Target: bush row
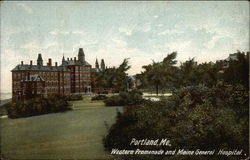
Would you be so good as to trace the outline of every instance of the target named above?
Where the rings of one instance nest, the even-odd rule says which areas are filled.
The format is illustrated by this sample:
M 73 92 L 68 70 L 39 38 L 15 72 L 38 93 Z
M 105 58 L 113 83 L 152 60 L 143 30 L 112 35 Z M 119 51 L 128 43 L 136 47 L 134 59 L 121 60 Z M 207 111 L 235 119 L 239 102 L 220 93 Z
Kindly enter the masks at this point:
M 92 102 L 94 100 L 103 100 L 107 99 L 107 96 L 105 95 L 97 95 L 91 98 Z
M 66 97 L 62 96 L 52 96 L 52 97 L 40 99 L 33 99 L 22 102 L 12 103 L 10 103 L 5 106 L 7 111 L 8 117 L 11 118 L 29 117 L 30 116 L 40 115 L 50 113 L 61 112 L 66 111 L 71 109 L 68 102 Z
M 106 99 L 105 100 L 104 102 L 106 106 L 118 106 L 133 105 L 137 105 L 142 103 L 143 101 L 142 92 L 141 92 L 138 90 L 133 90 L 129 92 L 120 92 L 119 95 L 115 95 L 110 97 Z
M 83 96 L 79 95 L 67 95 L 69 96 L 65 96 L 65 99 L 68 101 L 72 101 L 83 100 Z
M 198 149 L 203 150 L 209 150 L 225 148 L 228 150 L 232 150 L 238 148 L 243 149 L 244 154 L 249 155 L 249 108 L 248 103 L 249 99 L 248 90 L 241 85 L 227 85 L 219 82 L 217 85 L 211 88 L 188 88 L 182 89 L 174 94 L 166 100 L 163 100 L 156 102 L 147 101 L 141 105 L 124 107 L 124 112 L 118 112 L 116 123 L 110 128 L 108 133 L 104 140 L 104 146 L 110 152 L 112 148 L 127 149 L 155 150 L 159 149 L 172 150 L 185 148 L 189 150 L 194 150 Z M 215 154 L 211 156 L 164 156 L 143 155 L 137 156 L 128 156 L 119 157 L 125 160 L 181 160 L 185 159 L 206 160 L 217 160 L 222 158 Z M 171 146 L 136 146 L 130 145 L 132 138 L 140 139 L 158 139 L 167 138 L 170 140 Z M 247 158 L 242 155 L 238 156 L 230 156 L 223 158 L 230 160 L 243 159 Z

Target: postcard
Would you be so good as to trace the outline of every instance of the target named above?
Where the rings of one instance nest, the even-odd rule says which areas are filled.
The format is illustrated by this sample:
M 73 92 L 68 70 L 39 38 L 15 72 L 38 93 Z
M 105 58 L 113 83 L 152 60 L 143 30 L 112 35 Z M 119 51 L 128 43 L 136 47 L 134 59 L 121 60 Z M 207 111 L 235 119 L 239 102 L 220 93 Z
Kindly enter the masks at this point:
M 249 1 L 244 1 L 0 1 L 0 36 L 0 74 L 0 156 L 2 160 L 42 160 L 171 160 L 245 160 L 250 159 L 249 154 Z

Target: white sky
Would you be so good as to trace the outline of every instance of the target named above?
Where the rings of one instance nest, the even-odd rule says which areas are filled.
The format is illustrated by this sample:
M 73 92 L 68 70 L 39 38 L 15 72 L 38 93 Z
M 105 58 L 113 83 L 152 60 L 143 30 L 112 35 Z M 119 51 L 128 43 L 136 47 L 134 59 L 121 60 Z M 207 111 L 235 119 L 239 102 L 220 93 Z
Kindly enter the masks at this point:
M 189 1 L 185 2 L 181 1 L 171 1 L 167 2 L 153 1 L 144 2 L 120 1 L 100 1 L 96 2 L 86 1 L 44 1 L 26 1 L 7 1 L 1 3 L 1 53 L 1 88 L 3 92 L 7 92 L 11 91 L 11 74 L 10 70 L 22 61 L 27 64 L 31 60 L 36 63 L 37 53 L 42 53 L 45 65 L 49 57 L 60 64 L 63 53 L 66 57 L 76 57 L 79 46 L 84 49 L 87 61 L 93 65 L 96 57 L 99 59 L 104 58 L 107 66 L 116 66 L 120 64 L 124 58 L 130 58 L 131 67 L 129 74 L 140 73 L 142 65 L 150 64 L 152 60 L 159 61 L 163 59 L 168 54 L 174 51 L 178 52 L 177 60 L 180 62 L 194 57 L 198 62 L 213 61 L 220 59 L 225 59 L 229 54 L 238 51 L 249 51 L 249 2 L 245 1 Z

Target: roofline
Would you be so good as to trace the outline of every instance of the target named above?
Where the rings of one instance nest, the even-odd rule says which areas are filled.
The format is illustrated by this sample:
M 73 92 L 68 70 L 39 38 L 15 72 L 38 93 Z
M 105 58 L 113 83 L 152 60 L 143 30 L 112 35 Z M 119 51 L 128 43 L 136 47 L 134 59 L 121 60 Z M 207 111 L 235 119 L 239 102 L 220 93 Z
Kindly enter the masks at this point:
M 70 71 L 62 71 L 58 70 L 54 71 L 55 70 L 51 71 L 53 70 L 13 70 L 15 71 L 11 70 L 11 72 L 16 72 L 29 71 L 37 71 L 50 72 L 72 72 Z

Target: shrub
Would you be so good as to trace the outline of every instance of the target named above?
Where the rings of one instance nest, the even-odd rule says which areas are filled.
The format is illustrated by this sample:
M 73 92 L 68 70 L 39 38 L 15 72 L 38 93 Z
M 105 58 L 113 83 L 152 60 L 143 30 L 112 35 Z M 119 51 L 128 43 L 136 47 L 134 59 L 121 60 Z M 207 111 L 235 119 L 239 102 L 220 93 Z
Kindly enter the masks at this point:
M 94 100 L 104 100 L 108 97 L 105 95 L 98 95 L 91 98 L 92 102 Z
M 70 110 L 70 107 L 65 97 L 63 96 L 52 96 L 52 97 L 40 99 L 33 99 L 22 102 L 12 103 L 10 103 L 6 105 L 6 109 L 8 114 L 8 117 L 13 118 L 27 117 L 32 116 L 45 114 L 50 113 L 62 112 L 65 111 Z
M 72 101 L 83 100 L 83 96 L 79 95 L 70 95 L 65 97 L 67 101 Z
M 135 149 L 137 148 L 147 150 L 154 149 L 152 150 L 162 149 L 166 150 L 183 149 L 195 150 L 197 149 L 204 150 L 223 149 L 228 150 L 239 149 L 243 149 L 243 154 L 240 156 L 232 156 L 218 157 L 218 155 L 208 156 L 179 156 L 175 155 L 170 157 L 147 155 L 141 156 L 122 156 L 121 159 L 138 160 L 163 159 L 182 160 L 180 159 L 211 160 L 223 159 L 233 160 L 245 158 L 244 154 L 249 155 L 248 136 L 249 116 L 248 102 L 249 98 L 247 89 L 240 85 L 232 85 L 218 84 L 211 89 L 195 87 L 183 89 L 176 93 L 168 99 L 157 102 L 153 102 L 147 101 L 138 106 L 128 107 L 124 108 L 124 112 L 117 115 L 116 123 L 110 128 L 108 133 L 103 142 L 107 151 L 111 151 L 112 148 L 125 149 Z M 168 138 L 170 141 L 172 146 L 136 146 L 130 145 L 132 138 L 141 139 L 155 139 Z
M 108 97 L 108 98 L 104 100 L 105 105 L 108 106 L 120 106 L 125 105 L 125 104 L 122 98 L 120 97 L 122 96 L 116 95 L 114 96 Z
M 116 106 L 133 105 L 137 105 L 142 103 L 143 101 L 142 94 L 143 93 L 137 90 L 133 90 L 129 92 L 120 92 L 119 95 L 112 96 L 106 99 L 105 100 L 104 102 L 106 106 Z
M 8 102 L 6 103 L 1 106 L 0 107 L 0 115 L 6 115 L 7 114 L 7 110 L 6 109 L 11 103 L 12 102 Z

